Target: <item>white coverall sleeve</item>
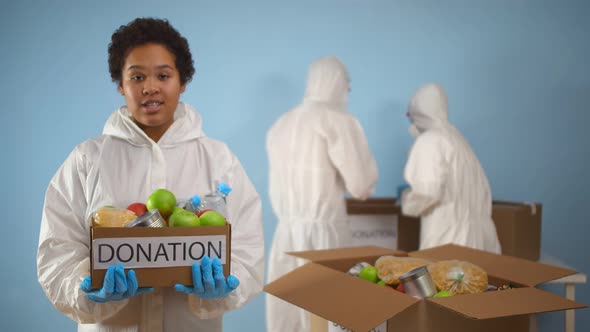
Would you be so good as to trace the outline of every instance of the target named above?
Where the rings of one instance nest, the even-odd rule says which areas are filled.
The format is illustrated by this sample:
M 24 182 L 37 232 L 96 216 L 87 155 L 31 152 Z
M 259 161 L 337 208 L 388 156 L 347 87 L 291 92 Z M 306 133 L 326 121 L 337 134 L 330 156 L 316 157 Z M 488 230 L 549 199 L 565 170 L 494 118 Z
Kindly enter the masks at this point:
M 331 130 L 327 131 L 328 152 L 332 162 L 338 170 L 344 181 L 347 190 L 354 198 L 365 200 L 372 194 L 378 178 L 378 173 L 377 164 L 370 149 L 367 139 L 359 122 L 349 114 L 344 113 L 340 119 L 336 119 L 330 125 Z
M 112 316 L 127 304 L 127 301 L 104 303 L 96 303 L 88 299 L 86 295 L 80 288 L 80 284 L 83 278 L 90 274 L 89 228 L 85 214 L 86 209 L 85 186 L 86 172 L 83 158 L 76 148 L 70 155 L 52 179 L 47 190 L 42 216 L 37 257 L 37 266 L 38 280 L 51 303 L 61 312 L 78 323 L 94 323 L 102 321 Z
M 404 177 L 410 188 L 404 191 L 402 198 L 402 213 L 409 216 L 418 217 L 428 213 L 432 207 L 440 203 L 444 188 L 449 167 L 445 157 L 446 148 L 443 140 L 437 135 L 430 133 L 424 133 L 418 137 L 414 145 L 411 150 L 404 172 Z
M 228 220 L 231 224 L 231 260 L 230 273 L 237 277 L 240 283 L 238 287 L 226 297 L 218 299 L 203 299 L 193 295 L 188 295 L 191 309 L 198 318 L 209 319 L 221 316 L 225 312 L 242 306 L 262 291 L 264 274 L 264 237 L 262 225 L 262 210 L 260 198 L 255 188 L 249 179 L 238 159 L 231 153 L 231 167 L 220 180 L 232 186 L 232 191 L 227 197 Z

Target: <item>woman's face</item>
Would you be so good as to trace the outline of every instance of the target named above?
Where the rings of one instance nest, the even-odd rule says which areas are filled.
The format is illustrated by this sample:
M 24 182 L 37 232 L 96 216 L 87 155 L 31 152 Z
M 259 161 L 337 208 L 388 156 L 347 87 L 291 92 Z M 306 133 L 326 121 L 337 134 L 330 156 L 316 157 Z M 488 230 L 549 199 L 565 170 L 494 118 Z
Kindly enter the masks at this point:
M 173 118 L 179 99 L 180 94 L 185 91 L 185 85 L 181 85 L 179 72 L 176 67 L 174 55 L 163 45 L 150 43 L 133 48 L 126 57 L 122 70 L 122 79 L 118 91 L 125 97 L 127 108 L 140 128 L 151 138 L 157 142 L 173 122 Z

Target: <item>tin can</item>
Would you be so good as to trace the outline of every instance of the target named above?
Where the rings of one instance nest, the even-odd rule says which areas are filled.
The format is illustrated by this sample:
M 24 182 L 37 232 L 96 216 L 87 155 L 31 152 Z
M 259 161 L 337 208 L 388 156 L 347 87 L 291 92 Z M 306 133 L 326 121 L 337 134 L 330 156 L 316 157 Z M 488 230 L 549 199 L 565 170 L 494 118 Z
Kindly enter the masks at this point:
M 153 209 L 134 219 L 125 225 L 125 227 L 150 227 L 155 228 L 162 227 L 166 227 L 166 223 L 157 209 Z
M 437 293 L 436 288 L 433 281 L 431 276 L 426 266 L 424 266 L 415 269 L 399 277 L 400 282 L 403 284 L 406 294 L 418 298 L 424 298 L 431 297 Z
M 360 262 L 356 264 L 348 270 L 347 274 L 354 276 L 358 276 L 365 266 L 370 266 L 370 264 L 366 262 Z

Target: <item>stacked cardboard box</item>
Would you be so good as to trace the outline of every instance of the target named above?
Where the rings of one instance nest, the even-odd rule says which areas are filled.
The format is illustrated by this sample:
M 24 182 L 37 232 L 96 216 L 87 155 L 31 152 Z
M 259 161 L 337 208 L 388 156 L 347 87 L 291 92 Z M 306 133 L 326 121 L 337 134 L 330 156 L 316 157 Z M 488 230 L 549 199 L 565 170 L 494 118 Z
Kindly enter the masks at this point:
M 502 254 L 523 258 L 535 261 L 540 259 L 542 205 L 539 203 L 521 203 L 502 201 L 494 201 L 492 208 L 492 218 L 496 226 L 498 236 L 502 249 Z
M 502 254 L 536 261 L 540 258 L 542 205 L 538 203 L 529 203 L 498 201 L 494 201 L 492 205 L 492 218 L 495 224 L 499 240 L 502 247 Z M 365 201 L 351 199 L 347 200 L 347 210 L 350 217 L 356 219 L 360 222 L 364 218 L 366 222 L 364 228 L 369 229 L 371 220 L 388 220 L 395 229 L 391 233 L 398 237 L 391 239 L 394 245 L 385 247 L 407 251 L 419 250 L 419 242 L 420 226 L 419 219 L 402 215 L 400 206 L 395 198 L 371 198 Z M 358 244 L 370 245 L 371 238 L 367 238 L 364 242 L 359 239 Z
M 387 221 L 395 228 L 392 234 L 397 237 L 392 239 L 395 245 L 385 247 L 406 251 L 413 251 L 419 249 L 420 219 L 402 215 L 400 206 L 395 198 L 370 198 L 364 201 L 353 199 L 347 199 L 347 213 L 352 218 L 358 217 L 359 223 L 365 220 L 377 220 L 380 218 Z M 359 240 L 359 243 L 368 244 L 375 244 L 370 243 L 371 239 L 367 239 L 363 242 Z M 370 230 L 371 226 L 365 222 L 363 226 Z

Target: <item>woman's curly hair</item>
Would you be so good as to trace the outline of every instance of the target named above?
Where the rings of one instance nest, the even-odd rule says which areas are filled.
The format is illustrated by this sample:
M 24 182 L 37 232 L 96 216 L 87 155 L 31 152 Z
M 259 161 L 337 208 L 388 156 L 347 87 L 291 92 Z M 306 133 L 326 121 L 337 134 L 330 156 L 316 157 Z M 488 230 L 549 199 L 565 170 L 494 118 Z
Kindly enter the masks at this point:
M 122 69 L 124 65 L 126 57 L 133 48 L 150 43 L 154 43 L 163 45 L 174 55 L 175 63 L 180 75 L 180 83 L 183 85 L 190 81 L 195 71 L 192 57 L 187 40 L 165 19 L 147 18 L 137 18 L 128 24 L 120 26 L 113 34 L 108 49 L 108 55 L 109 69 L 112 81 L 121 84 L 122 76 Z

